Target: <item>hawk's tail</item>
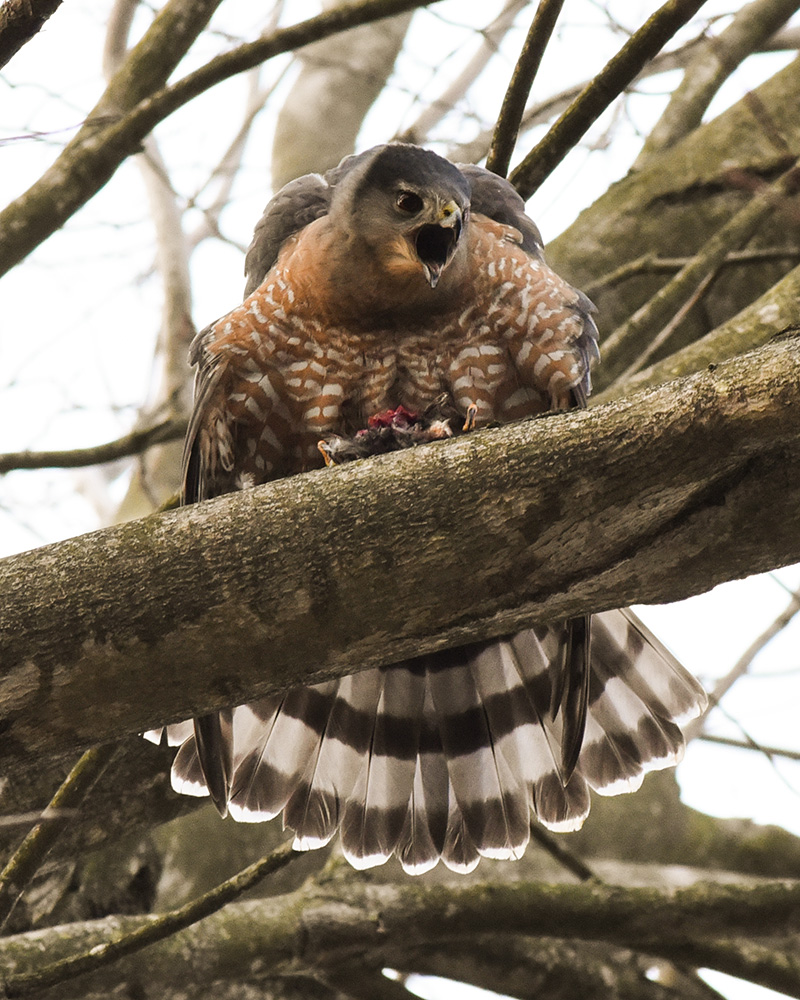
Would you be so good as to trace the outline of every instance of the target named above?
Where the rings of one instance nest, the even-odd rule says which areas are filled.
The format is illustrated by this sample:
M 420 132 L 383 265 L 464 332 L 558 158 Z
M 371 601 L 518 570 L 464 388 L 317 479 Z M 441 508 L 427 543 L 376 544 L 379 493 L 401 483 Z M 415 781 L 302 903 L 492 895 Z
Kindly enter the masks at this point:
M 575 770 L 565 774 L 562 735 L 576 729 L 565 715 L 576 710 L 563 682 L 564 625 L 533 628 L 507 639 L 463 647 L 274 696 L 232 710 L 232 776 L 228 807 L 235 819 L 254 823 L 282 814 L 284 824 L 294 830 L 296 849 L 321 847 L 340 829 L 345 856 L 359 869 L 381 863 L 396 853 L 406 871 L 416 874 L 433 867 L 440 858 L 454 871 L 471 871 L 481 856 L 519 859 L 528 844 L 530 812 L 552 830 L 578 829 L 589 812 L 589 786 L 604 795 L 637 789 L 646 771 L 672 765 L 681 758 L 684 742 L 678 723 L 698 715 L 707 703 L 703 689 L 628 610 L 593 615 L 591 665 L 583 742 Z M 173 787 L 187 794 L 208 794 L 190 722 L 169 728 L 170 741 L 183 743 L 173 765 Z

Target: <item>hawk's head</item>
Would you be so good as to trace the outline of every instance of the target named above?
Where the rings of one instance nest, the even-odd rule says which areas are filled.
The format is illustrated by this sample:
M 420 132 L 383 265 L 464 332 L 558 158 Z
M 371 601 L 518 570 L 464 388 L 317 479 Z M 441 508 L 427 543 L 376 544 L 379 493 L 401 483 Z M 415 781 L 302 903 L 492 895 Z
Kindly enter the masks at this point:
M 331 205 L 331 217 L 347 223 L 354 238 L 368 245 L 386 271 L 398 278 L 423 281 L 434 290 L 443 274 L 466 250 L 463 239 L 469 216 L 470 190 L 468 181 L 457 167 L 431 151 L 409 145 L 393 144 L 374 148 L 351 172 L 337 189 Z

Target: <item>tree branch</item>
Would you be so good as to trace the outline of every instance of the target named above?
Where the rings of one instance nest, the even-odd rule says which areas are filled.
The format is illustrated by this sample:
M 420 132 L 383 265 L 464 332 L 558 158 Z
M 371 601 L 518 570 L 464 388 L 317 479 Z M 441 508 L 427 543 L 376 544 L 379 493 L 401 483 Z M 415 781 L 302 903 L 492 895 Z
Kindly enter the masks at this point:
M 155 93 L 158 73 L 144 74 L 145 83 L 140 83 L 132 70 L 144 42 L 152 35 L 166 44 L 158 53 L 157 67 L 160 74 L 171 72 L 185 51 L 179 43 L 185 39 L 163 34 L 166 24 L 170 3 L 162 10 L 144 40 L 137 45 L 82 128 L 49 169 L 24 194 L 0 213 L 0 276 L 8 271 L 61 226 L 108 182 L 124 159 L 140 150 L 143 139 L 162 120 L 212 86 L 280 54 L 359 25 L 364 24 L 436 2 L 432 0 L 360 0 L 275 32 L 218 56 L 174 84 Z M 209 16 L 220 0 L 202 0 Z M 125 109 L 138 99 L 136 107 L 120 116 L 119 108 Z M 195 18 L 196 35 L 202 26 Z M 200 0 L 193 0 L 193 7 L 200 7 Z
M 17 900 L 37 872 L 65 824 L 69 822 L 76 807 L 80 805 L 85 795 L 106 767 L 115 751 L 114 747 L 99 747 L 85 752 L 51 800 L 40 821 L 25 838 L 0 875 L 0 930 L 4 927 Z
M 27 42 L 38 33 L 46 22 L 61 4 L 62 0 L 7 0 L 0 8 L 0 68 L 6 65 Z
M 607 338 L 603 346 L 603 380 L 608 382 L 629 377 L 649 358 L 650 339 L 660 339 L 657 331 L 668 322 L 687 300 L 691 301 L 693 294 L 714 276 L 729 252 L 745 244 L 768 216 L 795 193 L 800 182 L 800 169 L 796 160 L 773 184 L 761 184 L 752 198 L 709 239 L 690 262 L 624 323 Z M 642 353 L 630 366 L 625 364 L 633 345 Z M 668 335 L 671 327 L 665 326 Z
M 349 881 L 310 887 L 276 899 L 235 903 L 172 938 L 160 941 L 148 950 L 148 974 L 164 988 L 177 983 L 228 978 L 231 968 L 250 969 L 250 976 L 272 977 L 288 972 L 337 970 L 357 956 L 362 970 L 413 967 L 416 952 L 456 939 L 479 946 L 486 931 L 509 938 L 563 938 L 604 942 L 671 959 L 680 954 L 695 963 L 733 974 L 798 997 L 800 992 L 796 943 L 789 938 L 770 945 L 768 935 L 795 935 L 800 927 L 800 886 L 795 883 L 768 883 L 760 886 L 698 885 L 672 893 L 653 889 L 611 887 L 589 884 L 562 886 L 523 882 L 450 886 L 407 882 L 400 885 L 372 885 L 358 882 L 350 872 Z M 45 950 L 69 954 L 76 946 L 87 953 L 118 931 L 137 934 L 152 925 L 153 917 L 107 919 L 23 934 L 0 941 L 0 954 L 7 969 L 6 996 L 23 996 L 22 984 L 31 980 Z M 115 977 L 116 985 L 136 974 L 133 964 L 123 960 Z M 75 986 L 81 997 L 97 988 L 97 981 L 91 976 Z M 744 936 L 763 940 L 764 944 L 740 940 Z
M 670 601 L 706 590 L 718 583 L 800 560 L 800 338 L 791 338 L 669 386 L 606 406 L 474 433 L 458 440 L 296 477 L 14 556 L 0 563 L 0 590 L 4 595 L 0 628 L 1 700 L 4 731 L 0 761 L 77 749 L 290 686 L 510 632 L 529 624 L 636 602 Z
M 655 386 L 713 365 L 740 352 L 748 351 L 768 343 L 776 337 L 798 330 L 797 300 L 800 295 L 800 265 L 791 271 L 753 303 L 699 340 L 672 354 L 624 382 L 618 382 L 594 396 L 592 403 L 597 404 L 621 397 L 649 386 Z
M 516 143 L 525 108 L 536 74 L 562 8 L 564 0 L 541 0 L 537 8 L 502 103 L 485 167 L 505 178 Z
M 642 68 L 699 9 L 706 0 L 667 0 L 624 45 L 561 116 L 544 137 L 527 155 L 509 177 L 525 200 L 531 196 L 598 118 L 635 78 Z
M 0 454 L 0 474 L 22 469 L 63 468 L 75 468 L 106 463 L 140 453 L 153 445 L 180 439 L 185 436 L 188 420 L 172 418 L 149 428 L 132 432 L 106 444 L 65 451 L 46 451 L 36 452 L 28 451 Z
M 284 867 L 300 855 L 286 844 L 196 899 L 179 908 L 154 917 L 148 916 L 136 921 L 134 926 L 123 929 L 85 951 L 59 960 L 43 967 L 40 965 L 29 973 L 7 978 L 4 983 L 6 997 L 14 997 L 27 995 L 95 970 L 155 943 L 166 939 L 216 912 L 270 875 Z
M 714 96 L 743 60 L 766 44 L 770 37 L 789 19 L 799 6 L 798 0 L 755 0 L 739 10 L 731 22 L 719 36 L 705 39 L 687 68 L 682 81 L 673 94 L 661 118 L 650 132 L 634 165 L 634 169 L 640 169 L 650 156 L 673 145 L 701 124 L 703 115 Z

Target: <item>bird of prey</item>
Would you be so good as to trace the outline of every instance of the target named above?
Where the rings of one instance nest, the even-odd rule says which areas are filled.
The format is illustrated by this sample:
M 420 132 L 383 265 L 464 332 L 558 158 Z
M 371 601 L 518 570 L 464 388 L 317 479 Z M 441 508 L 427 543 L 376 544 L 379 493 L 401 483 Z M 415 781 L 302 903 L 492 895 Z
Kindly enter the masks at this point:
M 547 267 L 538 231 L 510 183 L 479 167 L 455 165 L 431 151 L 407 144 L 386 144 L 348 158 L 325 176 L 307 175 L 285 186 L 267 206 L 246 258 L 245 302 L 198 334 L 190 355 L 197 367 L 195 401 L 184 452 L 183 502 L 188 504 L 322 466 L 499 422 L 585 405 L 598 349 L 592 302 Z M 702 688 L 629 611 L 582 616 L 289 691 L 166 728 L 167 742 L 178 746 L 171 779 L 177 792 L 211 796 L 220 812 L 242 821 L 262 821 L 281 814 L 298 850 L 323 846 L 340 830 L 344 855 L 359 869 L 382 863 L 394 854 L 415 875 L 442 861 L 454 871 L 470 872 L 482 857 L 519 858 L 528 843 L 531 813 L 552 830 L 576 829 L 589 812 L 589 787 L 607 795 L 637 788 L 646 770 L 674 764 L 684 750 L 679 721 L 698 715 L 706 703 Z

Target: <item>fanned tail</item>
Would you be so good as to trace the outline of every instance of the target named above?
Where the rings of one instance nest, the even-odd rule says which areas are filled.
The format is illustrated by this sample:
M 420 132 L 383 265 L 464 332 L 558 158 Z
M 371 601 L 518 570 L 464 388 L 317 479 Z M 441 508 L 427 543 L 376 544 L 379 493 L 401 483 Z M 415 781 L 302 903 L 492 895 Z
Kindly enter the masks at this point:
M 588 622 L 580 618 L 529 629 L 514 636 L 450 650 L 266 698 L 221 714 L 209 741 L 203 724 L 199 728 L 205 756 L 228 755 L 217 768 L 230 812 L 237 821 L 262 821 L 282 813 L 284 825 L 295 831 L 295 849 L 322 847 L 340 828 L 345 856 L 358 869 L 382 863 L 395 853 L 406 872 L 420 874 L 442 861 L 455 872 L 470 872 L 481 858 L 520 858 L 527 847 L 531 813 L 552 830 L 578 829 L 589 812 L 589 786 L 605 795 L 636 789 L 646 771 L 675 763 L 684 750 L 678 722 L 699 714 L 707 702 L 702 688 L 631 612 L 613 611 L 593 616 L 590 655 Z M 186 794 L 208 795 L 209 769 L 201 766 L 195 730 L 190 723 L 166 728 L 168 742 L 183 741 L 173 766 L 173 786 Z M 152 731 L 147 737 L 158 741 L 163 732 Z

